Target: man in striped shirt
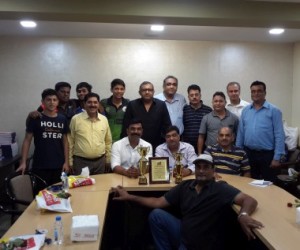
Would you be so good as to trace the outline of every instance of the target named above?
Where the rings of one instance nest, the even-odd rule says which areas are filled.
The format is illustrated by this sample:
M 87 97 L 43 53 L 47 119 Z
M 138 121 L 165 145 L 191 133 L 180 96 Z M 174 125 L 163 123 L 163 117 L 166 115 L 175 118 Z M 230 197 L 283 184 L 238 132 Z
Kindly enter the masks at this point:
M 240 148 L 233 145 L 234 139 L 234 135 L 232 131 L 229 127 L 223 127 L 219 130 L 217 140 L 217 144 L 206 148 L 204 153 L 212 156 L 214 161 L 215 169 L 216 173 L 222 173 L 226 174 L 239 175 L 249 177 L 251 177 L 250 171 L 250 167 L 247 155 L 245 151 Z
M 185 105 L 183 109 L 183 117 L 184 131 L 182 135 L 182 140 L 190 144 L 194 147 L 196 153 L 198 156 L 197 144 L 201 122 L 203 117 L 204 116 L 212 111 L 212 109 L 208 106 L 204 105 L 201 99 L 201 89 L 198 85 L 194 84 L 193 84 L 189 86 L 187 90 L 188 94 L 188 98 L 190 103 L 189 105 Z

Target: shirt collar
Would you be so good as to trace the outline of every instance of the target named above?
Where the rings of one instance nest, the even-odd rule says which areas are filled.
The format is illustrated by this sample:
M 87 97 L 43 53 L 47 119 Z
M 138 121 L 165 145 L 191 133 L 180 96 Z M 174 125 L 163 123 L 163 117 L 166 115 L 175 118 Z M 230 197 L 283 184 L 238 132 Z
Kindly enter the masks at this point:
M 262 108 L 264 108 L 269 109 L 270 107 L 270 103 L 269 103 L 265 100 L 262 106 Z M 253 107 L 254 109 L 253 101 L 250 105 L 251 110 Z
M 87 112 L 86 111 L 85 109 L 82 113 L 83 118 L 85 119 L 89 119 L 90 121 L 90 118 Z M 97 119 L 98 120 L 100 120 L 100 115 L 98 112 Z
M 229 116 L 229 112 L 225 107 L 225 117 Z M 218 117 L 218 116 L 213 109 L 212 114 L 213 116 Z

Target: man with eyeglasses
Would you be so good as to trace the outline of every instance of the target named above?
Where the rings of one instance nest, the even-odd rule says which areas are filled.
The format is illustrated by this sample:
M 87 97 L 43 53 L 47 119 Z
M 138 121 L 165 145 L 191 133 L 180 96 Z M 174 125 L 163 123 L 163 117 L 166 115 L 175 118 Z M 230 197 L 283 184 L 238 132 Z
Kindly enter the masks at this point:
M 130 121 L 135 118 L 141 119 L 142 123 L 143 131 L 142 139 L 152 144 L 153 150 L 160 144 L 164 142 L 164 138 L 166 130 L 171 124 L 170 117 L 165 103 L 164 102 L 153 97 L 154 95 L 154 87 L 152 83 L 148 81 L 144 81 L 144 82 L 140 84 L 139 93 L 141 97 L 128 103 L 126 111 L 124 117 L 121 136 L 122 138 L 127 135 L 126 130 Z
M 167 249 L 229 249 L 226 243 L 226 225 L 234 223 L 225 213 L 231 211 L 232 204 L 236 204 L 240 206 L 239 215 L 236 217 L 243 231 L 249 239 L 254 239 L 255 236 L 252 230 L 262 228 L 263 224 L 250 217 L 257 207 L 257 201 L 253 198 L 223 181 L 216 182 L 214 178 L 214 169 L 213 160 L 210 155 L 201 154 L 193 163 L 195 164 L 195 179 L 185 180 L 162 196 L 158 198 L 154 197 L 143 197 L 130 194 L 121 186 L 111 189 L 116 194 L 113 200 L 132 201 L 148 207 L 155 208 L 150 214 L 149 219 L 150 226 L 156 249 L 162 250 Z M 169 207 L 174 208 L 180 212 L 182 218 L 178 218 L 163 209 Z M 231 246 L 234 243 L 230 242 Z
M 251 174 L 252 178 L 269 180 L 274 182 L 280 170 L 280 159 L 285 153 L 285 141 L 284 143 L 285 136 L 283 127 L 282 114 L 278 108 L 272 104 L 266 101 L 266 86 L 264 82 L 256 81 L 252 83 L 250 88 L 251 92 L 251 96 L 253 103 L 245 107 L 242 113 L 240 120 L 236 142 L 236 146 L 244 148 L 248 156 L 251 169 Z

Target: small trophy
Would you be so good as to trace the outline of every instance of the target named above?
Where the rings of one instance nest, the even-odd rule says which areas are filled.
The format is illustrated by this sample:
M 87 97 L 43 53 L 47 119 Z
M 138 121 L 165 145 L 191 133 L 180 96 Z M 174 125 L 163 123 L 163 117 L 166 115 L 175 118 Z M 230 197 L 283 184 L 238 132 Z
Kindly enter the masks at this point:
M 176 184 L 180 184 L 178 183 L 182 182 L 182 175 L 183 163 L 182 165 L 181 161 L 183 157 L 183 154 L 178 152 L 176 153 L 174 153 L 175 165 L 174 167 L 176 171 L 175 182 Z
M 141 176 L 139 178 L 139 185 L 147 185 L 147 177 L 146 179 L 145 174 L 147 170 L 147 166 L 148 160 L 147 161 L 146 156 L 150 149 L 150 147 L 146 147 L 140 146 L 137 149 L 138 153 L 140 154 L 141 158 L 139 161 L 139 168 Z

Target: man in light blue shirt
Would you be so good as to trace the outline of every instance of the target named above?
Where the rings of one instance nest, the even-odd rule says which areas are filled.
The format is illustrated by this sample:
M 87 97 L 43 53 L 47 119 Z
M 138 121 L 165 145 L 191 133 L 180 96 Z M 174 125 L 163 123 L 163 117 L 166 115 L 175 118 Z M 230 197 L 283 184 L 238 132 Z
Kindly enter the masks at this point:
M 171 169 L 171 171 L 174 170 L 175 162 L 174 154 L 178 152 L 183 154 L 183 157 L 181 163 L 182 163 L 184 167 L 182 171 L 182 176 L 187 176 L 193 174 L 195 170 L 195 166 L 193 162 L 197 157 L 194 148 L 191 144 L 183 142 L 180 142 L 180 140 L 179 129 L 175 126 L 171 126 L 167 129 L 166 133 L 166 137 L 165 135 L 166 142 L 158 146 L 155 151 L 155 157 L 168 157 L 169 159 L 169 165 Z
M 177 92 L 178 84 L 178 80 L 176 77 L 172 76 L 168 76 L 164 79 L 163 84 L 163 93 L 161 93 L 155 96 L 154 97 L 165 102 L 169 113 L 172 125 L 179 127 L 180 135 L 182 134 L 184 129 L 183 122 L 183 108 L 186 104 L 186 101 L 184 96 L 180 94 L 176 93 Z
M 276 181 L 276 176 L 279 172 L 280 162 L 281 157 L 285 154 L 285 147 L 284 140 L 285 138 L 282 119 L 282 113 L 278 108 L 265 100 L 266 92 L 266 84 L 260 81 L 256 81 L 251 84 L 251 96 L 253 103 L 244 108 L 241 115 L 236 144 L 237 146 L 242 147 L 246 150 L 251 168 L 251 176 L 256 179 L 263 179 L 272 181 Z

